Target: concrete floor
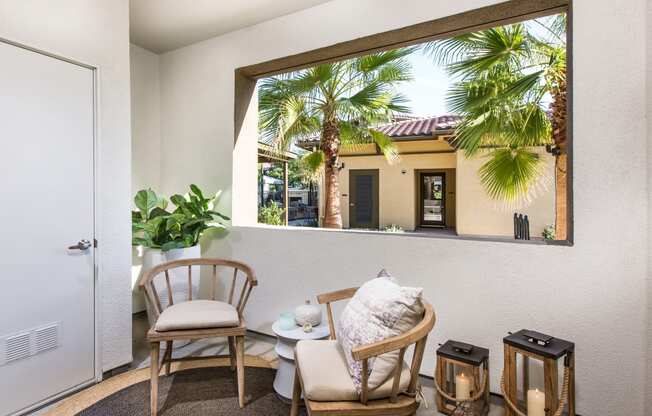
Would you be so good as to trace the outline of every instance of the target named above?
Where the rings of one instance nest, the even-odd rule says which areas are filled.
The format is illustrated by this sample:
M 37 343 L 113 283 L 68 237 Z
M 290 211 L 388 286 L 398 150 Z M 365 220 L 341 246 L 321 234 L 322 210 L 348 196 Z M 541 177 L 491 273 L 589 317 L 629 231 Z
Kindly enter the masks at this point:
M 140 368 L 149 366 L 149 348 L 145 339 L 146 332 L 149 327 L 145 314 L 135 314 L 133 324 L 133 352 L 134 360 L 131 368 Z M 228 347 L 225 340 L 217 339 L 195 341 L 185 346 L 174 348 L 173 357 L 196 356 L 205 356 L 219 354 L 228 354 Z M 245 354 L 257 355 L 273 361 L 277 358 L 274 350 L 275 338 L 264 335 L 250 333 L 247 337 L 245 344 Z M 423 403 L 416 416 L 430 416 L 441 415 L 435 408 L 433 380 L 429 378 L 421 377 L 421 383 L 424 395 L 428 403 L 427 409 Z M 492 403 L 489 416 L 502 416 L 504 412 L 500 399 L 491 397 L 497 403 Z

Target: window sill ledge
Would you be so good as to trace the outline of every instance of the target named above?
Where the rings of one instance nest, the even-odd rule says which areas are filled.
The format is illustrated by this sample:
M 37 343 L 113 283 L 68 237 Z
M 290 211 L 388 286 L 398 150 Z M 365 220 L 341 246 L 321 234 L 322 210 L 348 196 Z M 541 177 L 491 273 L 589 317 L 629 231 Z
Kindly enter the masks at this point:
M 233 228 L 238 229 L 262 229 L 279 231 L 302 232 L 333 233 L 359 235 L 371 235 L 385 237 L 439 239 L 465 241 L 474 241 L 525 245 L 548 246 L 565 246 L 569 247 L 573 246 L 573 242 L 566 240 L 545 240 L 539 237 L 531 240 L 519 240 L 506 236 L 461 235 L 455 234 L 436 233 L 422 230 L 399 232 L 391 232 L 371 230 L 353 229 L 332 229 L 312 227 L 286 226 L 279 226 L 263 224 L 256 224 L 254 225 L 234 225 Z

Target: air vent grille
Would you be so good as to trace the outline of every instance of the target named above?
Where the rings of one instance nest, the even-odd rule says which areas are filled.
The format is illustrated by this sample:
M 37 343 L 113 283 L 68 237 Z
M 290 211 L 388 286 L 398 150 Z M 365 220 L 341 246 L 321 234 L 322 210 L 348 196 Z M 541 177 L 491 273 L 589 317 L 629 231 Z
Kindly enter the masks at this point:
M 35 331 L 35 341 L 36 353 L 43 352 L 58 346 L 58 324 L 55 324 L 39 329 Z
M 0 366 L 4 365 L 36 355 L 57 348 L 60 344 L 60 323 L 54 323 L 17 333 L 4 337 L 0 337 Z
M 30 333 L 28 332 L 8 337 L 6 340 L 6 347 L 5 360 L 7 363 L 24 358 L 31 356 L 30 339 Z

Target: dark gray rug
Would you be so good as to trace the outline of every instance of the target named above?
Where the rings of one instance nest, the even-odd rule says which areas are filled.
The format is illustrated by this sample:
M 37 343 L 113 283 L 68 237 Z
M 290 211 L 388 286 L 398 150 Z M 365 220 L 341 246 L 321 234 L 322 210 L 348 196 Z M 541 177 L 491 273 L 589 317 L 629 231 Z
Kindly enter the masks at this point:
M 246 368 L 245 373 L 247 404 L 244 409 L 239 409 L 235 374 L 227 367 L 184 370 L 168 377 L 162 376 L 159 380 L 159 416 L 225 415 L 263 416 L 289 416 L 290 405 L 280 400 L 272 388 L 275 370 L 259 368 Z M 148 380 L 126 388 L 96 403 L 78 414 L 78 416 L 149 416 L 149 403 L 150 385 Z

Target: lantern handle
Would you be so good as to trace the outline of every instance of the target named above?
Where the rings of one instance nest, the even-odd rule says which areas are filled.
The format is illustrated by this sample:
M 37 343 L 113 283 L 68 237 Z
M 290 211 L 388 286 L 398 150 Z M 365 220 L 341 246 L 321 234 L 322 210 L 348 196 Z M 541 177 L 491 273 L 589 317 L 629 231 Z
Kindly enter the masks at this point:
M 562 413 L 568 399 L 569 388 L 570 384 L 570 366 L 564 366 L 564 374 L 562 391 L 561 396 L 558 407 L 554 413 L 550 416 L 561 416 Z M 519 410 L 517 406 L 512 402 L 506 393 L 504 378 L 505 373 L 503 369 L 500 383 L 501 389 L 505 403 L 515 412 L 517 416 L 527 416 L 526 414 Z
M 440 387 L 435 376 L 434 380 L 434 385 L 438 393 L 446 399 L 458 403 L 473 402 L 479 399 L 483 395 L 485 391 L 488 387 L 488 383 L 489 379 L 488 370 L 485 368 L 483 371 L 483 380 L 480 384 L 482 387 L 475 395 L 467 399 L 461 399 L 451 396 Z

